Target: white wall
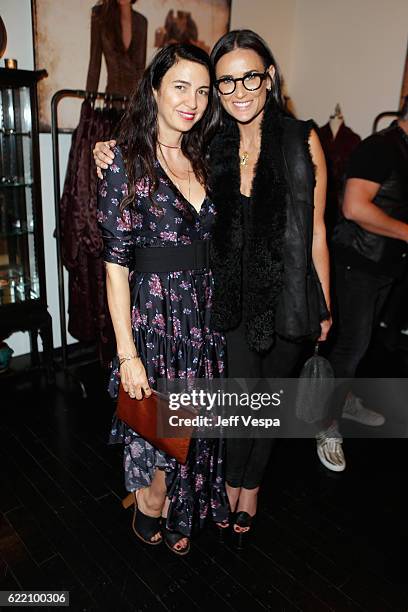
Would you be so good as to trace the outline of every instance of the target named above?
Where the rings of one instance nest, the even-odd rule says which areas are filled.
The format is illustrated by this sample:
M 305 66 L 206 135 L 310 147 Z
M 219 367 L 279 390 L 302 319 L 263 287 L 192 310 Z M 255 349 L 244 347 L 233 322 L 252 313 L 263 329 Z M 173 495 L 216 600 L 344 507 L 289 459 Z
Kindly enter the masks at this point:
M 363 137 L 369 135 L 375 116 L 385 110 L 394 110 L 398 108 L 407 44 L 408 0 L 343 0 L 339 3 L 332 0 L 297 0 L 295 19 L 293 61 L 288 77 L 289 90 L 299 118 L 314 118 L 319 125 L 325 124 L 339 101 L 347 124 Z
M 232 0 L 231 29 L 245 28 L 254 30 L 267 41 L 284 75 L 289 74 L 293 61 L 294 35 L 296 0 L 253 0 L 252 2 L 247 0 Z
M 18 60 L 18 68 L 32 70 L 34 66 L 34 60 L 32 40 L 31 9 L 31 5 L 30 0 L 0 0 L 0 14 L 7 30 L 7 47 L 3 58 L 13 58 Z

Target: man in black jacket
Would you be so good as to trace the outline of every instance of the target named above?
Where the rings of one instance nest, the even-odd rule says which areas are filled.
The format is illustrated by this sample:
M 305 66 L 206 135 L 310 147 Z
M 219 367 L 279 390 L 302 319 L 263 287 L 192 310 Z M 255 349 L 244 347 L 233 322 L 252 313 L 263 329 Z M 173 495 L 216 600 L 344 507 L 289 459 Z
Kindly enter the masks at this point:
M 395 282 L 405 271 L 408 247 L 408 105 L 407 101 L 398 121 L 393 122 L 391 126 L 365 139 L 352 154 L 349 165 L 342 212 L 344 217 L 336 227 L 333 241 L 335 269 L 335 288 L 337 308 L 337 336 L 329 357 L 337 378 L 353 378 L 359 364 L 367 351 L 374 327 L 379 323 L 380 311 Z M 340 416 L 371 426 L 382 425 L 385 420 L 383 416 L 364 407 L 360 399 L 348 392 L 345 402 L 340 403 L 335 411 L 330 427 L 317 436 L 317 450 L 319 458 L 325 467 L 334 471 L 345 470 L 345 460 L 341 445 L 342 439 L 337 428 L 337 420 Z

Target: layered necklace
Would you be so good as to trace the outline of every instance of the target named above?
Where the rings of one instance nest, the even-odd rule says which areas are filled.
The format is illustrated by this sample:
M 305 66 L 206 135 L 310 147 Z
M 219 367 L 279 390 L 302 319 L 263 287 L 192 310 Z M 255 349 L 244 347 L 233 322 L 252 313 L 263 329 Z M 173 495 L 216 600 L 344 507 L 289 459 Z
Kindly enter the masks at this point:
M 162 160 L 163 160 L 166 170 L 172 177 L 174 177 L 180 181 L 184 181 L 186 179 L 177 175 L 170 167 L 163 153 L 162 147 L 173 149 L 181 149 L 181 146 L 175 146 L 167 145 L 158 141 L 159 148 Z M 192 170 L 186 169 L 188 184 L 188 201 L 190 204 L 191 186 L 191 176 Z M 183 191 L 180 186 L 180 184 L 172 179 L 174 184 L 180 192 L 184 195 Z

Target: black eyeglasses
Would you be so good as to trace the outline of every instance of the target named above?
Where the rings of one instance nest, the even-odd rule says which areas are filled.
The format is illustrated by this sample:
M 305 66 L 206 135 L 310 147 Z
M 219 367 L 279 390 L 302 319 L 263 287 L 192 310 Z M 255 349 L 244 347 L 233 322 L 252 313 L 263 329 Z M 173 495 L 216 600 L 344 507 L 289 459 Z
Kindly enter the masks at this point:
M 245 89 L 249 91 L 254 91 L 260 88 L 263 82 L 268 75 L 268 69 L 263 73 L 257 72 L 253 72 L 249 73 L 243 77 L 238 78 L 234 78 L 230 76 L 224 77 L 215 81 L 215 85 L 218 91 L 223 95 L 227 95 L 231 94 L 235 91 L 237 82 L 242 82 Z

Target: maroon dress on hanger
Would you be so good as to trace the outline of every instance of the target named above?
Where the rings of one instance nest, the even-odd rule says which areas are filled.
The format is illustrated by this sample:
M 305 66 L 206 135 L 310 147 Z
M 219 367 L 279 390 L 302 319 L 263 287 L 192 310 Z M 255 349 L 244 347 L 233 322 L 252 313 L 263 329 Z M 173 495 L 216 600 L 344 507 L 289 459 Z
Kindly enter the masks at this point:
M 125 49 L 121 40 L 116 46 L 113 42 L 101 20 L 102 7 L 98 5 L 92 8 L 90 59 L 86 87 L 87 91 L 98 91 L 102 54 L 105 60 L 107 69 L 107 80 L 106 93 L 129 96 L 142 76 L 146 62 L 147 20 L 144 16 L 137 12 L 132 10 L 132 35 L 129 48 Z
M 334 138 L 329 122 L 319 129 L 319 136 L 326 158 L 328 179 L 327 190 L 327 199 L 325 219 L 328 239 L 330 239 L 333 228 L 337 220 L 338 211 L 341 204 L 344 181 L 347 163 L 351 154 L 357 146 L 361 140 L 360 136 L 346 126 L 344 122 L 340 125 L 339 130 Z

